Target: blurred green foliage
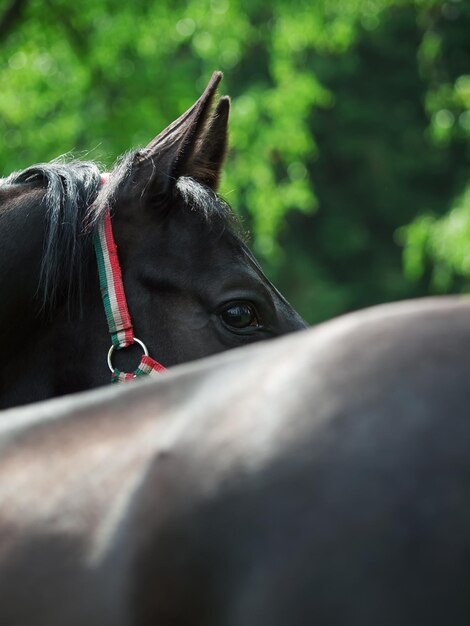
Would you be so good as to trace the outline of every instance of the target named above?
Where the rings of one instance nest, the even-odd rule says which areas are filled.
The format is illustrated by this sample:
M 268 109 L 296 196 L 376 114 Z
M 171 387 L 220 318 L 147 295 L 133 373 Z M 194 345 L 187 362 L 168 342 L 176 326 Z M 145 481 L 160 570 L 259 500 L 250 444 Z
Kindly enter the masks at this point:
M 435 292 L 466 289 L 470 272 L 470 191 L 467 187 L 470 161 L 470 2 L 454 0 L 316 0 L 273 0 L 269 3 L 258 0 L 138 0 L 130 4 L 109 0 L 0 0 L 0 175 L 67 153 L 94 159 L 109 167 L 117 154 L 145 143 L 195 101 L 214 68 L 226 72 L 222 90 L 232 96 L 231 151 L 221 192 L 240 214 L 253 235 L 253 246 L 276 284 L 310 322 L 374 303 Z

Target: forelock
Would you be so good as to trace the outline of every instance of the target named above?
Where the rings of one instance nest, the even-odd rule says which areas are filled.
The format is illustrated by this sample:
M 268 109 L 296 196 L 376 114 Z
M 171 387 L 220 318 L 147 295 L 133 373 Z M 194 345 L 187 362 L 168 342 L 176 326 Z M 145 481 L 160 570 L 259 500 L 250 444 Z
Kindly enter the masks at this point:
M 176 193 L 190 210 L 196 212 L 209 225 L 224 229 L 228 229 L 234 235 L 244 240 L 246 236 L 242 229 L 240 221 L 227 203 L 214 191 L 210 188 L 189 177 L 179 177 L 176 182 L 175 187 Z

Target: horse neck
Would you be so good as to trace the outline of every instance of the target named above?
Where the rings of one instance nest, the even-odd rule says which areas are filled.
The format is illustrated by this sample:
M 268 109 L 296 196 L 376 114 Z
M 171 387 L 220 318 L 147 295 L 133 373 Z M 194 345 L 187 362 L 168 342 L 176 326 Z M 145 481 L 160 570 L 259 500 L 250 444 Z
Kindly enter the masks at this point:
M 66 297 L 68 276 L 64 276 L 63 285 L 59 285 L 58 296 L 54 304 L 43 303 L 39 286 L 46 231 L 46 218 L 41 202 L 43 191 L 29 192 L 25 202 L 0 206 L 0 291 L 2 298 L 0 309 L 0 341 L 2 358 L 0 364 L 0 406 L 4 407 L 38 400 L 61 393 L 61 378 L 68 374 L 68 362 L 75 359 L 81 343 L 87 342 L 90 352 L 98 349 L 105 354 L 109 340 L 106 330 L 105 316 L 101 308 L 96 266 L 91 263 L 85 268 L 85 287 L 81 308 L 75 298 L 68 302 Z M 100 331 L 97 341 L 91 335 L 96 329 Z M 102 334 L 104 346 L 98 345 Z M 87 382 L 84 387 L 92 385 Z
M 2 296 L 2 305 L 0 309 L 0 336 L 4 350 L 11 340 L 12 328 L 17 328 L 20 323 L 37 316 L 39 305 L 37 296 L 46 224 L 44 212 L 41 206 L 43 191 L 36 190 L 27 194 L 27 198 L 20 202 L 13 200 L 12 206 L 0 206 L 0 292 Z

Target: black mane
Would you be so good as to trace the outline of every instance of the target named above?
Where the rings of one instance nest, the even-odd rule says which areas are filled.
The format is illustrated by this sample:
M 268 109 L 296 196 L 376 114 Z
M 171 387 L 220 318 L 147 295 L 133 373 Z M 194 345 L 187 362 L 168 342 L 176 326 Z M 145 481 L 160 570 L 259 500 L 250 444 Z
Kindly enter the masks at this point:
M 67 276 L 68 296 L 81 293 L 81 280 L 88 239 L 83 230 L 83 221 L 87 210 L 96 199 L 100 186 L 100 170 L 94 162 L 71 161 L 67 162 L 62 158 L 48 163 L 34 165 L 20 172 L 12 173 L 2 184 L 29 184 L 39 187 L 44 187 L 46 191 L 42 202 L 46 213 L 46 231 L 39 286 L 43 300 L 43 305 L 53 305 L 57 295 L 57 287 L 61 282 L 60 277 Z

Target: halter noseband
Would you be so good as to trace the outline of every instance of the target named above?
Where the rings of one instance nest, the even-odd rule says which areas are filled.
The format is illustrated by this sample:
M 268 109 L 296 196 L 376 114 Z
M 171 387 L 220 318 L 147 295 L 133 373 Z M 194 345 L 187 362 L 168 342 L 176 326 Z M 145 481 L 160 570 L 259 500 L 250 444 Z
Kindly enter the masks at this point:
M 109 209 L 107 209 L 103 218 L 98 225 L 94 240 L 94 245 L 98 268 L 100 288 L 112 344 L 108 352 L 108 365 L 112 373 L 111 382 L 122 382 L 132 380 L 140 376 L 159 374 L 166 371 L 165 367 L 150 357 L 145 344 L 134 336 L 133 328 L 127 305 L 124 289 L 121 270 L 117 254 L 117 248 L 114 240 Z M 115 349 L 119 350 L 128 347 L 137 342 L 142 348 L 144 353 L 137 368 L 131 373 L 122 372 L 112 366 L 112 355 Z M 107 176 L 102 175 L 102 184 L 106 182 Z

